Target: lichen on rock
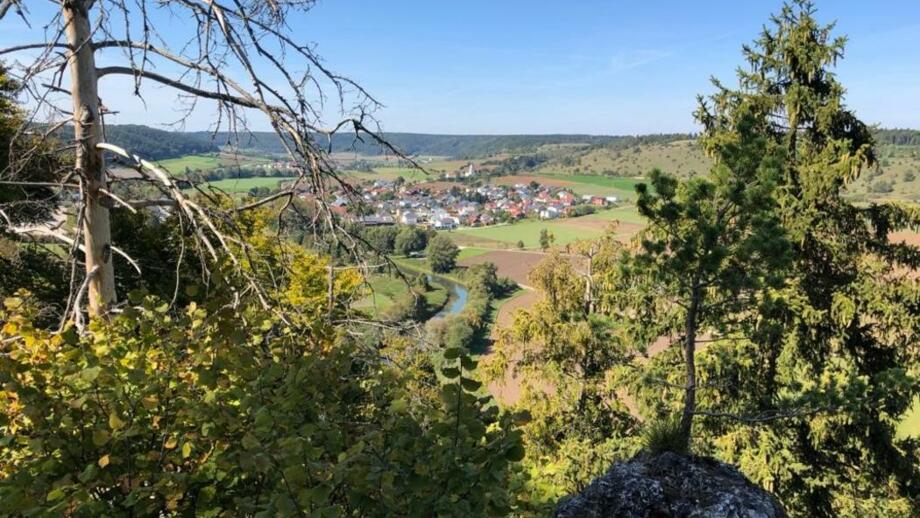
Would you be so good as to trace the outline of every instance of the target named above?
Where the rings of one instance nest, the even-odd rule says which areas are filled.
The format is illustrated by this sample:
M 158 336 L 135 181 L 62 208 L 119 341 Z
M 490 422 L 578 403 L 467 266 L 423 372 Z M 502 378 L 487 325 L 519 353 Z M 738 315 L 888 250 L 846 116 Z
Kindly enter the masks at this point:
M 773 495 L 752 483 L 734 467 L 711 458 L 666 452 L 655 455 L 643 453 L 626 462 L 616 464 L 605 474 L 593 482 L 579 494 L 565 498 L 558 505 L 555 516 L 561 518 L 623 517 L 628 518 L 686 518 L 695 517 L 778 518 L 787 516 L 784 509 Z

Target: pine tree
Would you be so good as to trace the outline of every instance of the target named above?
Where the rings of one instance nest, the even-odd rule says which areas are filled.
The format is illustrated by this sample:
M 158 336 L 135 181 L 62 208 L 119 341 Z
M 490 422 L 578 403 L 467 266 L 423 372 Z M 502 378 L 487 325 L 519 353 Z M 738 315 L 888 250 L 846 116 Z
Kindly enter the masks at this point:
M 743 48 L 748 67 L 738 71 L 739 86 L 733 90 L 716 82 L 717 93 L 702 103 L 697 115 L 704 126 L 703 145 L 719 164 L 736 158 L 736 142 L 766 137 L 767 144 L 783 151 L 775 195 L 777 213 L 792 246 L 792 259 L 783 285 L 758 307 L 758 320 L 748 343 L 715 345 L 703 370 L 722 381 L 706 400 L 734 406 L 719 419 L 707 420 L 707 430 L 721 454 L 739 465 L 752 478 L 776 492 L 793 512 L 811 516 L 866 515 L 909 515 L 917 512 L 920 489 L 916 443 L 895 438 L 895 425 L 917 395 L 920 324 L 920 285 L 907 272 L 920 266 L 920 250 L 888 239 L 891 231 L 920 225 L 920 209 L 898 204 L 855 204 L 845 198 L 845 187 L 877 164 L 871 132 L 843 103 L 844 89 L 831 70 L 843 55 L 846 39 L 832 37 L 833 25 L 820 25 L 810 1 L 796 0 L 784 6 L 754 44 Z

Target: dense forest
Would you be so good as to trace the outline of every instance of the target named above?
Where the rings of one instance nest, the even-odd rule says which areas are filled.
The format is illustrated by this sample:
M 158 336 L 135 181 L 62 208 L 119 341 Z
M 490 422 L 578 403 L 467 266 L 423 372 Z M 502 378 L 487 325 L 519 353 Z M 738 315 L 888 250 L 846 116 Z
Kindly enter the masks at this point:
M 168 131 L 135 124 L 111 124 L 106 126 L 107 137 L 110 142 L 133 152 L 138 155 L 151 160 L 160 160 L 179 157 L 185 155 L 205 153 L 216 151 L 221 147 L 221 141 L 216 139 L 210 133 Z M 73 140 L 73 126 L 65 126 L 56 132 L 57 138 L 63 141 Z

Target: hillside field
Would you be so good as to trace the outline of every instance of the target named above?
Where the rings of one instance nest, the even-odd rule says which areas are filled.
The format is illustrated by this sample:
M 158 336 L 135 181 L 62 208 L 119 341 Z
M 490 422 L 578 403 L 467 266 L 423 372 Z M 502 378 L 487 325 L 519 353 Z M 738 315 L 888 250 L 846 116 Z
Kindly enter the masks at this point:
M 268 187 L 270 190 L 276 188 L 281 182 L 286 181 L 293 180 L 295 177 L 253 177 L 249 178 L 230 178 L 201 184 L 201 188 L 205 189 L 211 187 L 230 193 L 244 193 L 255 187 Z
M 606 174 L 626 177 L 643 176 L 648 174 L 652 169 L 657 168 L 678 176 L 689 176 L 705 172 L 710 166 L 711 162 L 703 153 L 696 142 L 689 140 L 679 140 L 666 143 L 640 143 L 628 147 L 616 146 L 593 147 L 583 151 L 574 152 L 547 163 L 540 167 L 537 172 L 542 174 L 551 173 L 559 173 L 569 175 L 587 174 L 602 175 Z
M 554 245 L 566 245 L 577 240 L 592 239 L 601 236 L 614 221 L 621 221 L 620 230 L 624 232 L 631 232 L 643 221 L 632 205 L 598 212 L 594 214 L 576 218 L 567 218 L 545 221 L 530 219 L 510 224 L 471 228 L 461 228 L 448 233 L 458 244 L 482 248 L 515 248 L 519 240 L 523 242 L 525 249 L 536 249 L 540 247 L 539 238 L 542 229 L 547 229 L 555 238 Z
M 242 167 L 252 166 L 267 163 L 272 160 L 266 157 L 246 155 L 237 155 L 229 153 L 210 153 L 206 154 L 187 155 L 177 158 L 162 160 L 158 161 L 158 165 L 165 169 L 171 174 L 176 175 L 184 174 L 187 169 L 191 171 L 207 171 L 219 168 Z

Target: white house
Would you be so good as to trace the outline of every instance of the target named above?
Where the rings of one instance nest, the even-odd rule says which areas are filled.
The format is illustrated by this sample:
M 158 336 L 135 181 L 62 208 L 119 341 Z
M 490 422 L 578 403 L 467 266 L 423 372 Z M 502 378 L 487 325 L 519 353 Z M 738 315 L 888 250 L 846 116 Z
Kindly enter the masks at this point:
M 539 215 L 540 219 L 555 219 L 559 217 L 560 213 L 559 209 L 553 206 L 549 206 L 539 211 Z
M 400 223 L 407 225 L 418 225 L 418 215 L 413 211 L 404 211 L 400 216 Z
M 435 218 L 434 222 L 433 227 L 438 230 L 449 230 L 457 228 L 459 225 L 459 219 L 454 217 L 448 217 Z

